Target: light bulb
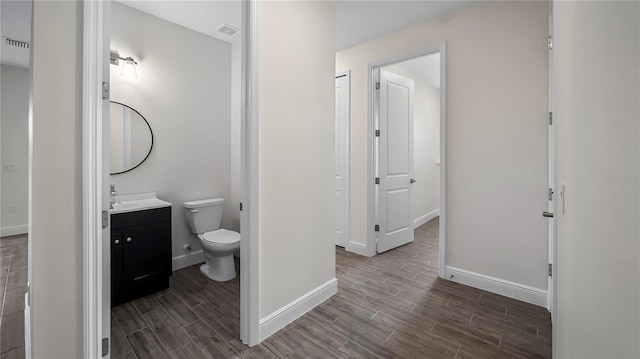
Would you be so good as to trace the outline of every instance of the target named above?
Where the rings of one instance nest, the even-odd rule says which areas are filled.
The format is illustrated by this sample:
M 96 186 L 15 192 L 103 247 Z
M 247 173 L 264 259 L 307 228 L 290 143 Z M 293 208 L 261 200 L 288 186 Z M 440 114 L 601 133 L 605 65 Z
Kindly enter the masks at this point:
M 136 64 L 132 58 L 127 58 L 124 62 L 121 72 L 121 76 L 131 79 L 137 79 L 137 75 Z

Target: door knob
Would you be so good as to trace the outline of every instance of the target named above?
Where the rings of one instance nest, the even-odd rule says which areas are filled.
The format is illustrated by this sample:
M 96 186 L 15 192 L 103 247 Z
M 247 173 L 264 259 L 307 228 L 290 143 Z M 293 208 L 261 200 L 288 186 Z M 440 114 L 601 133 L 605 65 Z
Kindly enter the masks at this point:
M 554 216 L 554 214 L 546 211 L 543 211 L 542 214 L 543 217 L 549 218 L 553 218 Z
M 127 242 L 131 242 L 132 240 L 131 236 L 130 238 L 129 236 L 126 240 Z
M 116 245 L 117 245 L 121 242 L 119 240 L 115 240 L 114 243 Z
M 410 183 L 413 183 L 418 182 L 416 180 L 412 178 L 411 180 L 410 178 Z

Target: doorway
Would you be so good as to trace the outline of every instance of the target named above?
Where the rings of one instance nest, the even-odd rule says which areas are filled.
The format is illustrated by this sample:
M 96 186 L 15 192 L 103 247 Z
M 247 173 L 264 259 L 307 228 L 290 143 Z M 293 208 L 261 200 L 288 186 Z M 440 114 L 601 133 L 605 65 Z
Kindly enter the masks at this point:
M 336 105 L 335 114 L 335 215 L 335 242 L 337 246 L 347 248 L 349 235 L 349 153 L 350 99 L 350 71 L 346 71 L 336 74 L 335 101 Z
M 369 125 L 372 132 L 369 155 L 370 178 L 369 203 L 371 224 L 368 245 L 369 253 L 381 253 L 412 242 L 415 235 L 415 229 L 428 223 L 432 232 L 435 222 L 439 232 L 437 263 L 440 276 L 444 273 L 446 206 L 446 163 L 445 159 L 446 137 L 446 126 L 445 43 L 441 46 L 369 65 L 370 73 L 370 108 Z

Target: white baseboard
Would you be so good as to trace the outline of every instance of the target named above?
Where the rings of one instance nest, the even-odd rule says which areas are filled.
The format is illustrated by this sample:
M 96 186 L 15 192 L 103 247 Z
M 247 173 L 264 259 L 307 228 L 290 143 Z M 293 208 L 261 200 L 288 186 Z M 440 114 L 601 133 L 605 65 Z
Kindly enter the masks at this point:
M 24 234 L 28 233 L 28 225 L 19 225 L 21 226 L 4 227 L 0 228 L 0 237 L 10 236 Z
M 334 278 L 329 281 L 316 288 L 304 295 L 271 314 L 260 320 L 259 333 L 259 340 L 260 342 L 267 338 L 315 307 L 337 293 L 337 279 Z
M 422 225 L 439 216 L 440 214 L 440 209 L 436 209 L 414 220 L 414 227 L 416 228 Z
M 205 261 L 204 252 L 201 250 L 187 254 L 178 256 L 172 258 L 172 270 L 174 271 L 194 265 Z
M 373 256 L 367 252 L 367 246 L 364 244 L 358 243 L 350 241 L 347 245 L 346 250 L 350 252 L 364 256 Z
M 477 273 L 453 267 L 445 266 L 445 278 L 455 282 L 463 284 L 490 292 L 498 294 L 539 306 L 546 307 L 547 303 L 548 291 L 541 289 Z

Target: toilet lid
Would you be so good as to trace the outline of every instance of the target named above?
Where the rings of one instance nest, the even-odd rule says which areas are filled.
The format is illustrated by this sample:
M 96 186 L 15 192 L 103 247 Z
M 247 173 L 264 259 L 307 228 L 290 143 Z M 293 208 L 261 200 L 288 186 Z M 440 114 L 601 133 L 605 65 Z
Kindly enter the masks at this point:
M 204 233 L 203 238 L 204 240 L 213 244 L 232 244 L 236 243 L 240 241 L 240 235 L 238 232 L 222 229 Z

